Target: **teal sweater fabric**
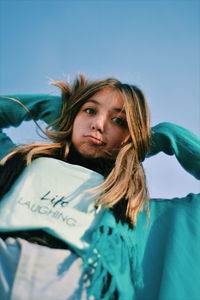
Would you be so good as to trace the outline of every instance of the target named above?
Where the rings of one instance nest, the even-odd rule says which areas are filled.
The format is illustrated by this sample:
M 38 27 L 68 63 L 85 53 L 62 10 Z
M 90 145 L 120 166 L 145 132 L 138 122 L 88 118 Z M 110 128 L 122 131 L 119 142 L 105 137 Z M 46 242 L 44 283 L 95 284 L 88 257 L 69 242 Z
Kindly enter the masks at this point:
M 7 128 L 11 126 L 14 127 L 18 127 L 24 121 L 28 121 L 32 120 L 32 116 L 36 120 L 42 120 L 49 124 L 55 120 L 58 116 L 61 109 L 62 104 L 61 97 L 42 94 L 35 95 L 16 95 L 0 96 L 0 159 L 4 157 L 15 145 L 11 139 L 2 131 L 3 128 Z M 31 116 L 19 103 L 7 98 L 13 98 L 23 103 L 31 113 Z
M 144 210 L 138 215 L 136 228 L 132 229 L 127 225 L 116 221 L 111 210 L 107 210 L 98 229 L 94 231 L 91 245 L 86 253 L 82 254 L 83 262 L 83 278 L 90 283 L 88 290 L 88 297 L 93 296 L 95 300 L 101 299 L 140 300 L 200 300 L 200 194 L 190 194 L 183 198 L 163 199 L 150 199 L 150 220 L 148 221 Z M 152 128 L 151 147 L 148 158 L 162 151 L 168 155 L 174 155 L 185 170 L 198 179 L 200 179 L 200 139 L 187 130 L 177 125 L 165 122 Z M 36 120 L 41 119 L 48 123 L 53 121 L 58 115 L 61 108 L 61 97 L 45 95 L 16 95 L 12 96 L 19 99 L 30 109 Z M 28 113 L 18 104 L 4 98 L 0 98 L 0 127 L 19 126 L 22 121 L 31 119 Z M 0 137 L 0 154 L 2 158 L 14 145 L 10 139 L 1 130 Z

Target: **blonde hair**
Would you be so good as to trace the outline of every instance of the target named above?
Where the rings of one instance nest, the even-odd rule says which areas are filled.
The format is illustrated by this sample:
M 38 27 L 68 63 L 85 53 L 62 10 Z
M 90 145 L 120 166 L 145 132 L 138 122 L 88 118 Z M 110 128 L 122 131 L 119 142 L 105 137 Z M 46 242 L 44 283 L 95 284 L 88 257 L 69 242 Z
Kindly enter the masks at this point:
M 112 78 L 90 82 L 86 80 L 84 76 L 80 74 L 72 85 L 61 81 L 56 81 L 53 84 L 61 89 L 62 93 L 62 110 L 58 119 L 46 129 L 46 135 L 55 143 L 38 143 L 22 146 L 15 149 L 3 159 L 1 163 L 5 163 L 8 159 L 18 152 L 24 153 L 27 164 L 31 163 L 32 159 L 42 156 L 49 156 L 66 161 L 68 156 L 71 138 L 73 123 L 82 105 L 92 96 L 99 91 L 108 87 L 118 91 L 122 96 L 124 100 L 124 106 L 126 114 L 127 122 L 130 134 L 130 139 L 126 144 L 122 146 L 116 157 L 115 165 L 103 183 L 95 190 L 101 193 L 96 205 L 103 204 L 106 208 L 113 207 L 122 200 L 126 207 L 125 214 L 134 226 L 136 223 L 137 214 L 143 209 L 144 202 L 146 202 L 146 209 L 148 213 L 148 194 L 144 171 L 141 163 L 144 159 L 148 151 L 150 138 L 149 112 L 146 100 L 141 90 L 135 86 L 121 83 L 120 81 Z

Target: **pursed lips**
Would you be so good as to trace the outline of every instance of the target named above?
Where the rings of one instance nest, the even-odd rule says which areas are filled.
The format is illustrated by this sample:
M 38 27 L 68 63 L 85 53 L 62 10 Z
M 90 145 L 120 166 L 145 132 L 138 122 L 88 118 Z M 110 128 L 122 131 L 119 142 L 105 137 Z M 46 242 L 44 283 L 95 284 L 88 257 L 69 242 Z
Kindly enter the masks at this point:
M 101 139 L 96 137 L 97 136 L 89 135 L 85 135 L 86 138 L 88 138 L 94 143 L 98 145 L 105 145 L 106 143 L 102 140 Z

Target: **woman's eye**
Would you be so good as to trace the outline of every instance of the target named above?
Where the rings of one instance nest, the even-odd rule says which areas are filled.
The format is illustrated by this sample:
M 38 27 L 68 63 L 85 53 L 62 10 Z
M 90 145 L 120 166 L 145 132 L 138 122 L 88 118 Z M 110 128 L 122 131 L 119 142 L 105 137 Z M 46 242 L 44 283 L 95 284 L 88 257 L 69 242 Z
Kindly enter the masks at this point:
M 84 111 L 89 114 L 93 114 L 91 115 L 96 114 L 96 111 L 92 108 L 86 108 Z
M 126 120 L 123 119 L 118 117 L 114 117 L 113 119 L 112 117 L 112 121 L 118 125 L 118 126 L 122 127 L 126 127 L 127 125 L 127 124 Z

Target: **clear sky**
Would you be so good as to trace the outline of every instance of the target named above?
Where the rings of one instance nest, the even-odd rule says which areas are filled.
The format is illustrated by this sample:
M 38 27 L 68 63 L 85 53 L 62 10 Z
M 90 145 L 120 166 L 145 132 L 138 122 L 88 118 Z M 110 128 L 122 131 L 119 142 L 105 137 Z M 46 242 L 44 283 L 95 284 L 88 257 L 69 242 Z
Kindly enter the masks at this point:
M 75 0 L 0 0 L 0 94 L 45 93 L 57 94 L 60 92 L 48 84 L 49 78 L 66 80 L 69 76 L 74 77 L 77 72 L 82 72 L 92 79 L 114 76 L 125 82 L 136 84 L 143 89 L 150 105 L 152 125 L 165 121 L 174 122 L 189 129 L 199 136 L 200 132 L 200 1 L 189 0 Z M 196 192 L 200 190 L 199 183 L 184 171 L 178 164 L 174 158 L 159 154 L 155 158 L 147 160 L 144 165 L 146 169 L 151 196 L 156 197 L 168 197 L 183 196 L 190 192 Z M 34 127 L 30 124 L 26 124 L 18 129 L 12 129 L 6 130 L 16 142 L 31 142 L 37 139 Z

